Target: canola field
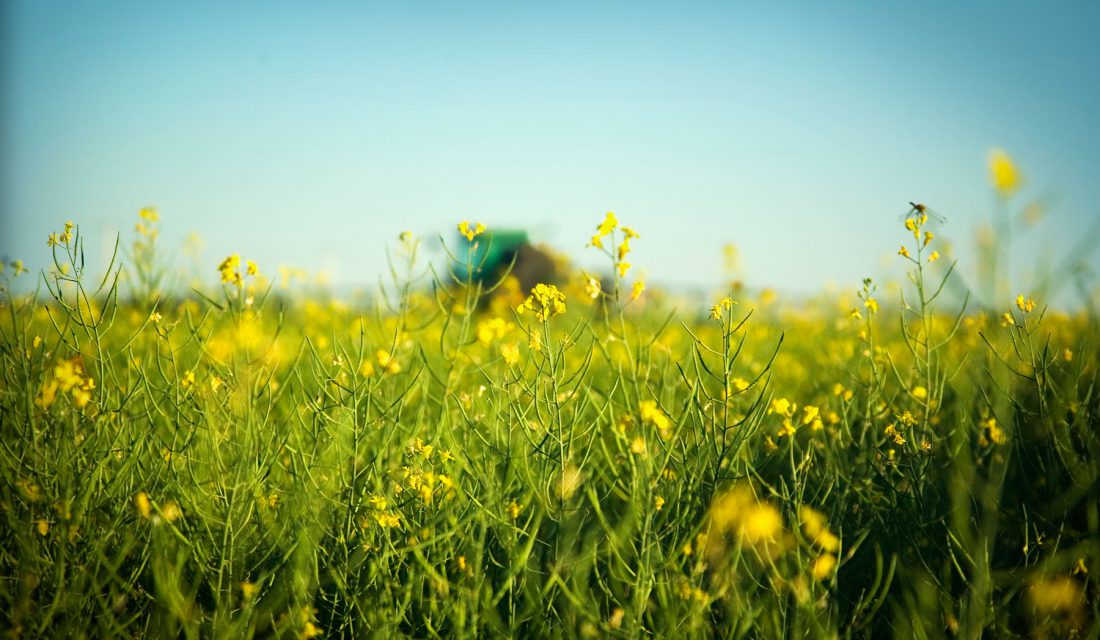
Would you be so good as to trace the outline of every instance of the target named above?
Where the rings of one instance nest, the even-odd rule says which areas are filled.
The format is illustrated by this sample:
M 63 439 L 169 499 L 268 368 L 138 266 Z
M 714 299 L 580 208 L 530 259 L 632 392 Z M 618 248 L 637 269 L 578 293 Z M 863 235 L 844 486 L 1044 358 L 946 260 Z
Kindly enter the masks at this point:
M 284 286 L 261 266 L 235 255 L 209 267 L 204 287 L 170 292 L 155 209 L 142 210 L 136 231 L 105 275 L 85 268 L 79 227 L 69 222 L 48 239 L 55 266 L 35 276 L 15 261 L 5 265 L 0 322 L 0 626 L 6 637 L 340 638 L 345 637 L 790 638 L 1097 637 L 1100 608 L 1100 439 L 1097 390 L 1098 320 L 1088 299 L 1073 312 L 1050 307 L 1043 290 L 1017 291 L 1005 282 L 1003 234 L 1015 222 L 1015 169 L 1006 157 L 994 160 L 994 188 L 1007 213 L 986 237 L 984 271 L 948 259 L 934 213 L 917 204 L 898 225 L 897 260 L 909 274 L 899 287 L 854 282 L 852 291 L 796 301 L 735 287 L 693 307 L 635 278 L 630 249 L 647 238 L 610 214 L 577 240 L 607 257 L 605 279 L 578 271 L 523 291 L 514 277 L 479 278 L 478 247 L 493 240 L 491 227 L 463 221 L 444 268 L 427 268 L 420 239 L 407 233 L 389 245 L 393 268 L 387 286 L 370 301 L 345 301 Z M 978 273 L 969 296 L 953 286 L 962 270 Z

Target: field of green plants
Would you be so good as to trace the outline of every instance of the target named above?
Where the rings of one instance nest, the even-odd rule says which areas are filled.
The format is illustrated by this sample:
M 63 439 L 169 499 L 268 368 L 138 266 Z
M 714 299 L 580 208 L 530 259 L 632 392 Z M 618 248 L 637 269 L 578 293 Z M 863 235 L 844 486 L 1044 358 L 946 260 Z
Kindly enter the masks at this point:
M 513 278 L 479 278 L 478 243 L 491 242 L 493 229 L 463 221 L 445 268 L 427 268 L 420 239 L 408 233 L 389 244 L 392 272 L 379 295 L 356 303 L 291 287 L 239 255 L 210 266 L 204 287 L 173 291 L 158 242 L 158 213 L 147 208 L 106 274 L 85 268 L 79 226 L 68 223 L 48 239 L 55 266 L 35 276 L 15 261 L 5 265 L 0 326 L 0 624 L 7 637 L 325 637 L 860 638 L 1097 637 L 1100 632 L 1100 449 L 1096 297 L 1083 296 L 1072 312 L 1049 307 L 1050 284 L 1018 292 L 1007 279 L 1008 233 L 1024 224 L 1012 163 L 1003 157 L 992 163 L 997 210 L 980 249 L 982 268 L 952 261 L 933 213 L 918 205 L 897 226 L 903 285 L 880 288 L 870 278 L 847 292 L 796 301 L 732 286 L 703 305 L 686 305 L 633 277 L 631 247 L 648 239 L 610 214 L 576 240 L 607 258 L 605 279 L 578 271 L 524 292 Z

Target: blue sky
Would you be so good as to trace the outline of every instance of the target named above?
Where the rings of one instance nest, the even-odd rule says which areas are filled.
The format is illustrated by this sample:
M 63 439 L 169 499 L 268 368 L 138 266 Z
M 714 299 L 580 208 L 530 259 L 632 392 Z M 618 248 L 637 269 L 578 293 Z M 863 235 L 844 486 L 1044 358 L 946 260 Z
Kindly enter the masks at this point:
M 889 258 L 905 236 L 897 220 L 911 199 L 926 202 L 950 219 L 940 234 L 952 241 L 965 270 L 973 268 L 973 231 L 993 208 L 985 157 L 994 146 L 1010 152 L 1028 179 L 1020 199 L 1047 194 L 1054 198 L 1046 220 L 1017 241 L 1021 287 L 1033 257 L 1063 251 L 1100 212 L 1095 192 L 1100 161 L 1100 4 L 1094 3 L 502 3 L 252 3 L 64 2 L 15 0 L 4 3 L 0 253 L 41 267 L 47 258 L 45 236 L 71 218 L 82 226 L 93 255 L 119 230 L 128 239 L 139 207 L 154 204 L 161 211 L 164 247 L 179 247 L 191 231 L 203 236 L 210 281 L 223 255 L 238 251 L 270 272 L 279 264 L 329 270 L 336 282 L 373 284 L 385 268 L 384 247 L 402 231 L 451 234 L 461 218 L 525 229 L 586 265 L 600 264 L 585 243 L 607 209 L 641 232 L 633 261 L 652 282 L 709 286 L 720 282 L 723 243 L 739 246 L 748 284 L 808 293 L 828 282 L 854 287 L 864 275 L 897 276 L 901 266 Z

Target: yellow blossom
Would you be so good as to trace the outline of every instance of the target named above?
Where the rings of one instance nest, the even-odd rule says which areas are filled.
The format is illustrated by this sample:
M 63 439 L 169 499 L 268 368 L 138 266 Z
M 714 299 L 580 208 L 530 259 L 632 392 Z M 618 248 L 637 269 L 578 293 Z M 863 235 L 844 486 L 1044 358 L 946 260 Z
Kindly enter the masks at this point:
M 400 372 L 402 368 L 398 360 L 387 351 L 382 349 L 378 349 L 375 354 L 378 364 L 385 374 L 395 374 Z
M 638 280 L 633 283 L 631 294 L 631 300 L 637 300 L 641 295 L 645 288 L 645 284 L 643 280 Z
M 710 318 L 716 320 L 721 319 L 725 311 L 731 309 L 733 305 L 738 304 L 729 297 L 725 297 L 712 307 L 710 311 Z
M 871 296 L 864 301 L 864 306 L 873 314 L 878 312 L 879 305 L 876 299 Z
M 903 244 L 898 251 L 898 254 L 904 257 L 909 258 L 910 256 L 909 250 Z
M 1008 196 L 1018 189 L 1021 182 L 1021 177 L 1019 172 L 1010 156 L 1002 150 L 995 149 L 989 153 L 989 166 L 991 182 L 997 191 L 1003 196 Z
M 457 226 L 459 233 L 470 242 L 472 242 L 474 238 L 484 232 L 486 228 L 484 224 L 478 221 L 475 226 L 471 228 L 469 221 L 463 219 Z
M 928 262 L 933 262 L 937 261 L 940 257 L 940 256 L 939 252 L 934 250 L 929 255 L 927 259 Z
M 522 313 L 526 310 L 532 311 L 539 320 L 544 322 L 553 316 L 565 313 L 566 309 L 565 302 L 565 294 L 552 284 L 536 284 L 528 297 L 517 309 L 517 313 Z
M 810 573 L 815 580 L 822 581 L 826 580 L 832 575 L 837 563 L 836 557 L 831 554 L 823 554 L 815 559 L 811 564 Z
M 614 213 L 609 211 L 607 212 L 604 220 L 597 228 L 599 237 L 603 237 L 608 235 L 615 229 L 618 224 L 617 218 Z
M 601 292 L 601 285 L 599 279 L 593 276 L 587 276 L 585 282 L 584 288 L 585 294 L 593 300 L 598 298 Z
M 515 344 L 502 344 L 499 348 L 500 355 L 507 364 L 512 365 L 518 364 L 520 357 L 519 347 Z
M 665 414 L 657 405 L 656 401 L 652 400 L 644 400 L 639 403 L 639 412 L 642 422 L 653 424 L 657 429 L 662 431 L 667 429 L 670 424 L 669 418 Z

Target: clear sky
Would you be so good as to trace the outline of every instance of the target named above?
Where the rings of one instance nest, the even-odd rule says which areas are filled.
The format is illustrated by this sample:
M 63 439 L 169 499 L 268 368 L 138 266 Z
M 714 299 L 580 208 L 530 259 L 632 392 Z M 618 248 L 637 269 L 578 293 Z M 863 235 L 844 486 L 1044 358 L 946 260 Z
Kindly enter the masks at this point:
M 898 222 L 910 199 L 926 202 L 950 220 L 941 230 L 966 264 L 975 228 L 994 204 L 985 163 L 991 147 L 1002 147 L 1016 159 L 1028 181 L 1021 197 L 1050 194 L 1054 202 L 1045 221 L 1020 241 L 1021 264 L 1044 252 L 1062 252 L 1100 212 L 1097 196 L 1100 144 L 1100 2 L 978 2 L 696 3 L 588 2 L 288 3 L 9 0 L 3 3 L 2 170 L 0 253 L 41 267 L 48 256 L 44 238 L 70 218 L 80 224 L 94 252 L 118 230 L 128 238 L 139 207 L 155 204 L 163 215 L 163 246 L 178 248 L 193 230 L 203 237 L 211 282 L 221 257 L 238 251 L 270 272 L 279 264 L 329 270 L 336 282 L 371 284 L 385 268 L 384 246 L 402 231 L 450 235 L 463 217 L 498 227 L 522 227 L 588 265 L 595 261 L 585 242 L 608 209 L 641 232 L 633 261 L 656 283 L 709 286 L 720 280 L 723 243 L 740 247 L 747 283 L 806 293 L 830 282 L 853 287 L 864 276 L 900 273 L 892 256 L 905 235 Z

